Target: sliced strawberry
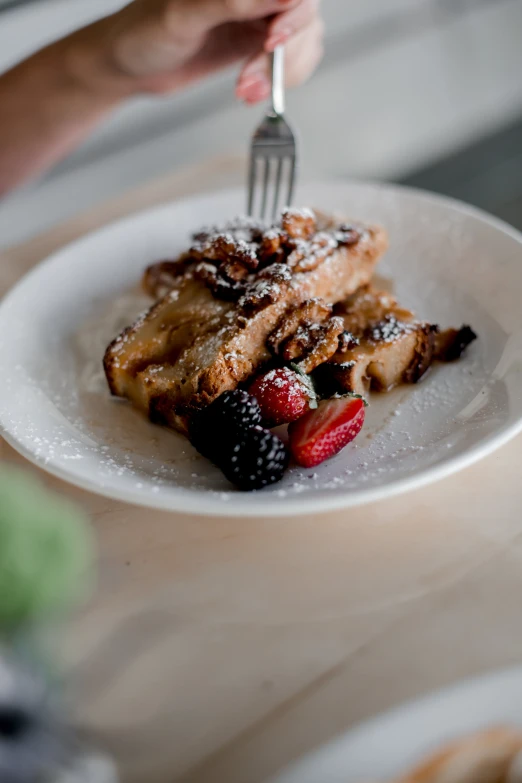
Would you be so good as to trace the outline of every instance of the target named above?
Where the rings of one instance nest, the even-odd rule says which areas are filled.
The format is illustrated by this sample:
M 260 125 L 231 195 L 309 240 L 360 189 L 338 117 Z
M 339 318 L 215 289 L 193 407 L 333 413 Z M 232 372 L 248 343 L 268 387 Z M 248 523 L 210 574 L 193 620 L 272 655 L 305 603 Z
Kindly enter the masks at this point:
M 249 391 L 258 401 L 263 418 L 270 427 L 294 421 L 302 416 L 313 407 L 317 407 L 315 396 L 311 382 L 305 377 L 287 367 L 274 369 L 257 378 L 250 387 Z
M 340 398 L 334 398 L 321 402 L 316 410 L 312 410 L 290 425 L 289 430 L 290 448 L 296 462 L 305 467 L 313 467 L 338 453 L 359 434 L 364 422 L 365 414 L 365 403 L 361 398 L 344 396 Z

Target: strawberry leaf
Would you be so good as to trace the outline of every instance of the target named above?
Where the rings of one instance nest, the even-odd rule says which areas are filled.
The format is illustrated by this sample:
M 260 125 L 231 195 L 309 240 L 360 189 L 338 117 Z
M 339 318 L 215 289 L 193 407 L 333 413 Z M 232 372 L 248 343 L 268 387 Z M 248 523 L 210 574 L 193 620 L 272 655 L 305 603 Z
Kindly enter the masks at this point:
M 361 395 L 354 392 L 345 392 L 342 394 L 338 394 L 333 396 L 337 399 L 350 398 L 355 399 L 359 399 L 363 401 L 365 407 L 369 407 L 369 404 L 365 397 Z
M 289 366 L 295 373 L 299 375 L 304 385 L 305 385 L 310 396 L 310 408 L 315 410 L 318 406 L 318 398 L 315 386 L 312 377 L 306 373 L 304 371 L 298 364 L 291 362 L 290 361 Z
M 309 380 L 309 377 L 297 363 L 291 362 L 289 364 L 290 369 L 291 369 L 296 373 L 302 377 L 307 380 Z

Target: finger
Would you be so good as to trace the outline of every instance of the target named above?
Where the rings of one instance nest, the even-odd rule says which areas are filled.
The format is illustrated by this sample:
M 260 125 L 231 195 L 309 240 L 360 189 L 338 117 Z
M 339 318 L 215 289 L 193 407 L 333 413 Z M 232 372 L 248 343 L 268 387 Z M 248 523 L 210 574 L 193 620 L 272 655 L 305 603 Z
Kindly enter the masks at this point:
M 190 81 L 201 78 L 217 70 L 232 64 L 243 61 L 262 48 L 266 35 L 267 22 L 233 23 L 221 25 L 213 31 L 195 57 L 190 59 L 181 69 L 183 78 Z
M 269 72 L 270 64 L 268 55 L 262 50 L 250 58 L 243 67 L 239 75 L 236 85 L 236 96 L 249 102 L 257 102 L 269 96 L 270 89 Z
M 318 17 L 303 30 L 288 42 L 285 53 L 285 79 L 287 86 L 294 86 L 307 80 L 320 62 L 323 52 L 323 35 L 324 29 L 322 21 Z M 253 56 L 244 66 L 239 76 L 236 88 L 236 96 L 250 103 L 254 103 L 266 99 L 270 93 L 270 58 L 264 51 Z
M 300 0 L 167 0 L 165 7 L 165 18 L 169 29 L 174 33 L 181 27 L 191 34 L 205 32 L 223 23 L 259 19 L 291 10 L 299 4 Z
M 324 24 L 321 18 L 317 18 L 306 28 L 288 42 L 286 49 L 286 62 L 285 79 L 287 87 L 294 87 L 307 81 L 317 68 L 323 56 L 324 50 L 323 42 L 324 36 Z
M 259 83 L 249 86 L 246 90 L 242 91 L 237 90 L 236 93 L 237 97 L 246 103 L 253 105 L 268 100 L 271 92 L 271 86 L 266 82 Z
M 135 77 L 144 79 L 160 72 L 171 73 L 196 54 L 210 37 L 222 28 L 235 24 L 251 24 L 255 22 L 267 24 L 273 15 L 297 6 L 299 0 L 134 0 L 114 16 L 112 35 L 114 42 L 114 58 L 121 70 Z M 231 48 L 232 52 L 238 49 L 237 40 Z
M 267 39 L 265 45 L 265 50 L 271 52 L 278 45 L 285 44 L 295 35 L 312 24 L 319 16 L 319 0 L 302 0 L 297 6 L 287 11 L 276 16 L 270 24 Z

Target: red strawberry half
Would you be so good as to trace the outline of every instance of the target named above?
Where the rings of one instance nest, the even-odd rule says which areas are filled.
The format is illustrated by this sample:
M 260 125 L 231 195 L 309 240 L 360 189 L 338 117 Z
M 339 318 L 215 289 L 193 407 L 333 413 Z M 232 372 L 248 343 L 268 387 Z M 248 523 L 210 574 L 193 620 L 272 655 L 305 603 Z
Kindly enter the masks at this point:
M 303 467 L 313 467 L 338 453 L 359 434 L 364 422 L 365 414 L 365 403 L 363 399 L 351 396 L 345 396 L 340 398 L 334 398 L 321 402 L 318 408 L 307 413 L 303 417 L 291 424 L 289 428 L 290 448 L 296 462 Z
M 272 427 L 294 421 L 302 416 L 313 407 L 317 407 L 315 396 L 311 383 L 306 376 L 303 376 L 287 367 L 273 369 L 257 378 L 250 387 L 249 391 L 257 400 L 261 409 L 262 416 L 266 423 Z

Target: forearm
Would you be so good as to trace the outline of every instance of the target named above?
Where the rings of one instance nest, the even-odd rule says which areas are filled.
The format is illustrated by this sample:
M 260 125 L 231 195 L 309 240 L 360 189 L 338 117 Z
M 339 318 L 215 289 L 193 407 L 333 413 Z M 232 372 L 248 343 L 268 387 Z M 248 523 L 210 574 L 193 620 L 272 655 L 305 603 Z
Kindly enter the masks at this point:
M 269 92 L 268 71 L 269 44 L 286 43 L 289 79 L 295 83 L 303 81 L 319 61 L 320 53 L 321 26 L 318 14 L 318 0 L 136 0 L 119 11 L 47 47 L 0 77 L 0 197 L 24 181 L 50 167 L 74 149 L 111 110 L 128 97 L 142 93 L 170 93 L 235 62 L 245 60 L 236 91 L 237 96 L 248 102 L 264 100 Z
M 82 31 L 47 47 L 0 77 L 0 197 L 28 178 L 48 168 L 62 158 L 85 138 L 97 123 L 131 92 L 126 80 L 110 79 L 104 80 L 103 47 L 90 45 L 96 36 L 96 29 L 94 25 L 91 31 Z

